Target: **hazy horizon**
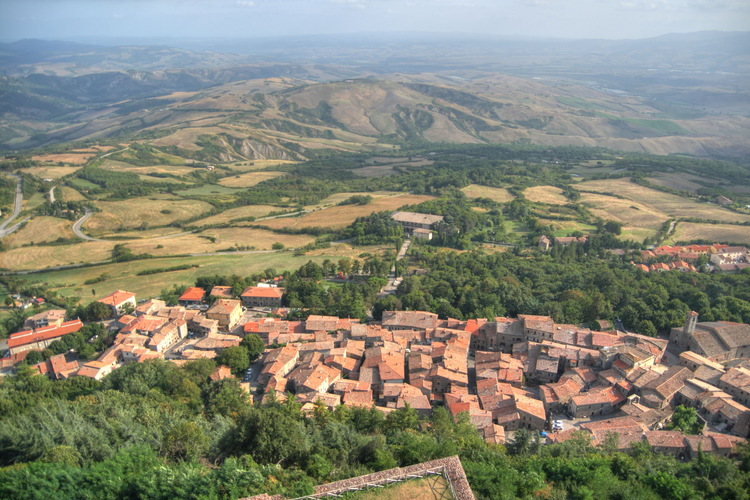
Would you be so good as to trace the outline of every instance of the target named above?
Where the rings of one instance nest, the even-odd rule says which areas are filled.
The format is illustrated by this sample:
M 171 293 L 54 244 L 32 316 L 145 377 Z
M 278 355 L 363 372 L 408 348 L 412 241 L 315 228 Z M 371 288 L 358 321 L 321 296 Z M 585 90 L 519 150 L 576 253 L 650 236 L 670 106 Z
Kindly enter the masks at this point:
M 436 35 L 586 39 L 641 39 L 673 33 L 705 31 L 747 31 L 750 26 L 750 2 L 742 0 L 660 0 L 656 1 L 582 0 L 571 2 L 544 0 L 414 0 L 404 2 L 395 0 L 191 0 L 181 2 L 174 0 L 4 0 L 0 6 L 0 30 L 3 41 L 33 38 L 49 40 L 76 40 L 112 38 L 153 39 L 189 38 L 200 39 L 260 38 L 320 35 L 365 35 L 369 33 L 418 33 Z

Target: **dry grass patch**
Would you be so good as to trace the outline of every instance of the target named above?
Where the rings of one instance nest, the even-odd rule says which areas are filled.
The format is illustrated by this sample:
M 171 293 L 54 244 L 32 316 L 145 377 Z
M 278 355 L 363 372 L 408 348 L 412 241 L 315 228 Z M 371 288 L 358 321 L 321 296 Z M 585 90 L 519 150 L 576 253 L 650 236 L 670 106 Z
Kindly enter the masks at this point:
M 108 162 L 102 167 L 106 169 L 130 172 L 140 175 L 156 174 L 170 174 L 180 176 L 188 175 L 196 170 L 196 167 L 182 166 L 159 165 L 147 166 L 134 166 L 119 162 Z M 171 179 L 157 179 L 160 181 L 165 182 L 169 182 Z
M 655 234 L 669 217 L 668 215 L 642 203 L 626 199 L 621 199 L 611 196 L 587 193 L 581 193 L 580 201 L 590 208 L 593 214 L 607 220 L 617 221 L 623 223 L 623 237 L 629 239 L 636 239 L 641 241 L 647 237 Z
M 19 270 L 42 269 L 56 266 L 104 261 L 111 258 L 114 242 L 85 242 L 72 245 L 50 246 L 39 246 L 16 248 L 0 253 L 0 268 L 5 268 L 11 270 Z
M 132 228 L 164 225 L 204 213 L 211 209 L 211 205 L 201 201 L 183 199 L 169 195 L 161 195 L 153 197 L 143 197 L 113 202 L 100 201 L 95 204 L 101 211 L 94 214 L 86 223 L 86 229 L 92 233 L 98 235 L 110 233 L 120 228 L 132 229 Z
M 469 198 L 487 198 L 499 203 L 503 203 L 511 201 L 515 198 L 507 189 L 477 185 L 476 184 L 472 184 L 461 189 L 462 192 Z
M 81 194 L 80 192 L 73 188 L 66 186 L 60 186 L 55 189 L 56 198 L 57 197 L 64 201 L 79 201 L 86 200 L 86 197 Z
M 656 177 L 648 178 L 647 180 L 656 185 L 673 189 L 694 193 L 699 189 L 706 186 L 704 186 L 698 182 L 703 182 L 712 184 L 716 184 L 717 182 L 713 180 L 688 174 L 662 173 Z
M 257 250 L 270 250 L 273 244 L 277 242 L 284 244 L 286 248 L 294 248 L 302 246 L 314 241 L 314 238 L 308 235 L 282 235 L 254 227 L 237 227 L 224 229 L 210 229 L 198 234 L 190 234 L 168 238 L 137 240 L 125 242 L 127 247 L 132 249 L 134 253 L 147 253 L 157 256 L 161 256 L 190 253 L 195 254 L 222 251 L 236 246 L 245 247 L 253 247 Z
M 226 177 L 219 180 L 219 184 L 226 187 L 239 188 L 246 188 L 254 186 L 261 182 L 275 178 L 284 175 L 284 172 L 264 171 L 255 171 L 231 177 Z
M 32 156 L 32 160 L 44 163 L 56 163 L 60 162 L 73 165 L 83 165 L 92 157 L 97 153 L 89 152 L 85 153 L 69 152 L 70 153 L 50 154 Z
M 670 217 L 696 217 L 716 220 L 724 222 L 743 222 L 750 221 L 750 215 L 738 214 L 712 204 L 704 203 L 660 191 L 633 183 L 626 179 L 609 179 L 592 181 L 579 184 L 580 189 L 614 193 L 645 205 Z
M 44 167 L 35 167 L 24 169 L 23 172 L 30 174 L 43 179 L 57 179 L 70 174 L 74 173 L 82 167 L 62 166 L 46 166 Z
M 344 494 L 346 499 L 355 500 L 401 500 L 405 499 L 414 500 L 434 500 L 439 498 L 449 500 L 454 499 L 447 481 L 443 476 L 428 476 L 423 478 L 408 480 L 381 488 L 366 489 L 355 493 Z
M 340 228 L 349 225 L 358 217 L 369 215 L 374 212 L 395 210 L 405 205 L 417 204 L 434 198 L 433 196 L 404 194 L 381 197 L 366 205 L 355 205 L 335 206 L 314 211 L 301 217 L 293 217 L 281 218 L 257 222 L 273 229 L 291 227 L 295 228 L 318 227 Z
M 74 237 L 72 226 L 73 222 L 54 217 L 34 217 L 21 229 L 4 238 L 3 245 L 7 248 L 12 248 L 19 247 L 25 244 L 29 244 L 54 241 L 61 237 L 66 239 Z
M 531 201 L 534 202 L 559 205 L 564 205 L 571 202 L 562 194 L 564 192 L 560 188 L 553 186 L 535 186 L 526 189 L 524 192 L 525 197 Z
M 262 170 L 267 168 L 271 168 L 279 166 L 295 164 L 299 162 L 283 160 L 249 160 L 247 161 L 242 161 L 227 165 L 234 170 L 245 172 L 250 171 Z
M 744 244 L 750 244 L 750 226 L 743 226 L 723 224 L 705 224 L 681 222 L 677 225 L 674 235 L 670 238 L 674 241 L 708 240 L 718 242 L 724 241 L 733 243 Z
M 250 217 L 263 217 L 274 211 L 281 210 L 277 207 L 266 205 L 252 205 L 234 208 L 233 208 L 212 216 L 200 220 L 193 223 L 196 226 L 202 226 L 222 224 L 226 224 L 235 219 Z

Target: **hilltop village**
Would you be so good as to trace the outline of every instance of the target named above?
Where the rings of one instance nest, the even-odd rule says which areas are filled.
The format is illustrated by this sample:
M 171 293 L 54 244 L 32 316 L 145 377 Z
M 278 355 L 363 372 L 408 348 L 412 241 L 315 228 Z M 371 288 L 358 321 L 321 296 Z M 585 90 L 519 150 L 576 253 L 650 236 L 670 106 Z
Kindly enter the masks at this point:
M 258 335 L 266 349 L 246 374 L 240 386 L 258 400 L 295 398 L 307 412 L 322 404 L 330 408 L 340 405 L 377 408 L 386 413 L 408 406 L 426 418 L 436 406 L 445 406 L 454 416 L 465 411 L 487 442 L 503 443 L 521 428 L 536 431 L 548 442 L 562 442 L 585 431 L 594 444 L 603 444 L 617 435 L 614 445 L 623 450 L 645 440 L 654 450 L 687 459 L 701 451 L 729 456 L 750 434 L 750 325 L 726 322 L 700 322 L 696 312 L 688 313 L 683 327 L 673 329 L 668 340 L 615 330 L 605 321 L 599 322 L 603 332 L 554 322 L 550 317 L 526 315 L 471 320 L 439 319 L 437 314 L 419 311 L 385 311 L 381 321 L 364 324 L 355 319 L 313 315 L 300 322 L 280 319 L 283 289 L 273 281 L 246 288 L 238 300 L 231 298 L 231 287 L 217 286 L 208 291 L 195 287 L 188 288 L 174 307 L 157 298 L 137 303 L 135 294 L 119 290 L 98 301 L 110 308 L 113 317 L 104 324 L 115 333 L 114 344 L 93 361 L 78 361 L 74 353 L 58 354 L 32 368 L 54 379 L 82 376 L 99 380 L 124 364 L 162 358 L 181 364 L 201 358 L 214 358 L 227 348 L 239 345 L 245 336 Z M 51 342 L 84 327 L 82 321 L 65 317 L 65 311 L 53 309 L 30 317 L 27 330 L 13 334 L 8 341 L 9 356 L 1 360 L 6 371 L 24 360 L 30 351 L 45 349 Z M 678 405 L 697 409 L 701 431 L 693 436 L 665 429 Z M 211 378 L 233 377 L 228 366 L 219 366 Z

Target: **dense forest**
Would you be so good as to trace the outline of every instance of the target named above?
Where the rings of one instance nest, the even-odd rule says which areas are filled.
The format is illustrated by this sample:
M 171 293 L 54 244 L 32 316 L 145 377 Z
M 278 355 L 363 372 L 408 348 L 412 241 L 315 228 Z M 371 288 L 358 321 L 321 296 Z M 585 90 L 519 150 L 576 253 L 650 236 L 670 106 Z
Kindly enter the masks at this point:
M 698 311 L 701 321 L 723 320 L 750 323 L 750 272 L 746 270 L 739 274 L 671 273 L 644 273 L 617 257 L 591 250 L 587 253 L 584 245 L 573 244 L 567 247 L 557 247 L 550 253 L 536 252 L 532 259 L 528 254 L 490 253 L 481 250 L 459 253 L 423 246 L 410 249 L 410 264 L 430 271 L 424 275 L 407 275 L 394 295 L 376 302 L 376 310 L 401 309 L 433 311 L 444 317 L 467 318 L 506 316 L 514 317 L 519 314 L 538 314 L 552 316 L 558 323 L 579 324 L 602 319 L 621 319 L 627 328 L 651 335 L 683 324 L 686 313 L 690 310 Z
M 459 454 L 475 494 L 482 499 L 540 498 L 687 499 L 746 499 L 750 490 L 750 450 L 744 448 L 739 464 L 732 460 L 703 454 L 688 464 L 651 452 L 647 444 L 637 444 L 629 454 L 618 451 L 615 435 L 600 447 L 593 447 L 586 435 L 555 445 L 541 445 L 536 435 L 521 431 L 506 446 L 486 445 L 464 413 L 454 419 L 445 409 L 437 409 L 429 420 L 422 420 L 408 407 L 385 416 L 377 409 L 338 407 L 332 411 L 321 405 L 305 416 L 295 402 L 279 402 L 274 398 L 262 405 L 252 405 L 235 378 L 212 381 L 209 377 L 216 365 L 212 360 L 192 361 L 181 367 L 158 360 L 124 366 L 100 382 L 80 377 L 54 382 L 27 369 L 0 381 L 0 497 L 10 499 L 48 498 L 52 491 L 58 498 L 185 498 L 228 499 L 265 492 L 297 496 L 311 493 L 315 484 L 447 456 Z

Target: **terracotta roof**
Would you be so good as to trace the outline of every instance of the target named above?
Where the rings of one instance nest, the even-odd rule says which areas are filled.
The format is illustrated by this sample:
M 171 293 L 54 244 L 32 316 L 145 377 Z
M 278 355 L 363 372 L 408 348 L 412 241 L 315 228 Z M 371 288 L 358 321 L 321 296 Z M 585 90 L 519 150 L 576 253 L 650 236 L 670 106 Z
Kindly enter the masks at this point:
M 436 328 L 438 321 L 438 315 L 433 313 L 421 311 L 384 311 L 381 324 L 385 327 L 391 326 L 396 327 L 408 327 L 425 329 L 430 328 Z
M 214 297 L 232 299 L 232 286 L 214 286 L 211 290 L 210 295 Z
M 132 293 L 121 290 L 116 290 L 116 291 L 103 298 L 97 301 L 110 306 L 116 307 L 131 299 L 135 298 L 135 293 Z
M 275 287 L 257 287 L 249 286 L 242 292 L 241 297 L 247 297 L 270 298 L 281 298 L 283 294 L 283 289 Z
M 653 447 L 681 449 L 686 447 L 685 436 L 681 431 L 667 431 L 661 430 L 659 431 L 650 431 L 645 433 L 646 440 Z
M 51 326 L 35 330 L 28 330 L 12 334 L 8 340 L 8 347 L 11 348 L 22 346 L 36 342 L 54 339 L 70 333 L 76 332 L 83 327 L 83 323 L 79 319 L 71 321 L 65 322 L 59 326 Z
M 240 301 L 236 300 L 221 299 L 217 299 L 213 306 L 206 313 L 217 314 L 231 314 L 235 310 L 241 306 Z
M 177 299 L 180 301 L 202 301 L 206 293 L 204 289 L 199 287 L 190 287 Z

